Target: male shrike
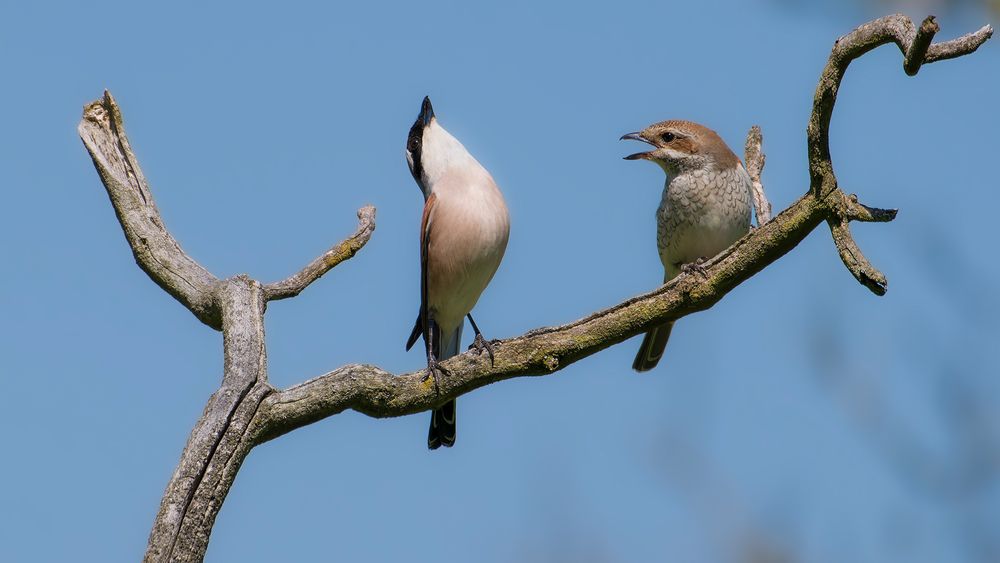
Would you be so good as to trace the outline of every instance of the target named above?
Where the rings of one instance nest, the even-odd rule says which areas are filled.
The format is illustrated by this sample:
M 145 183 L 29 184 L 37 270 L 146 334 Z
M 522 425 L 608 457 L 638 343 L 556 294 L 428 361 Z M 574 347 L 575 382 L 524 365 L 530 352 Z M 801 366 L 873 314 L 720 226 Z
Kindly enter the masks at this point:
M 409 133 L 406 150 L 409 168 L 425 199 L 420 231 L 421 303 L 417 320 L 406 346 L 407 351 L 422 334 L 425 342 L 427 361 L 427 377 L 436 377 L 444 372 L 437 363 L 459 353 L 464 318 L 468 316 L 476 335 L 474 345 L 480 352 L 484 349 L 492 356 L 490 345 L 482 336 L 470 313 L 499 266 L 507 245 L 509 233 L 509 214 L 502 195 L 490 174 L 461 144 L 438 123 L 429 99 L 425 97 L 419 114 Z M 451 447 L 456 439 L 455 401 L 450 401 L 433 410 L 428 437 L 428 448 Z

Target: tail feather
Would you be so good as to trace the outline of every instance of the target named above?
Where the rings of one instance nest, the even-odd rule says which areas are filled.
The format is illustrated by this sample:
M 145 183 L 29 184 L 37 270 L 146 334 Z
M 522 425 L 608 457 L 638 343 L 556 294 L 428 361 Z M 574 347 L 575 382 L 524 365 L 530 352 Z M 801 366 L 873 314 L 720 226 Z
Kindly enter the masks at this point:
M 408 339 L 406 343 L 405 350 L 408 351 L 412 348 L 413 344 L 422 336 L 424 329 L 422 320 L 422 316 L 418 314 L 415 324 Z
M 664 352 L 673 326 L 673 321 L 656 327 L 646 333 L 633 363 L 632 368 L 639 372 L 643 372 L 648 371 L 656 367 Z
M 433 450 L 442 446 L 449 447 L 454 445 L 456 438 L 456 400 L 451 400 L 432 412 L 428 436 L 428 448 Z M 440 361 L 458 355 L 461 341 L 462 325 L 461 325 L 446 338 L 443 332 L 435 343 L 435 355 Z
M 456 436 L 456 427 L 455 422 L 456 404 L 456 400 L 451 400 L 432 412 L 430 426 L 428 436 L 428 448 L 432 450 L 441 446 L 450 447 L 454 445 Z

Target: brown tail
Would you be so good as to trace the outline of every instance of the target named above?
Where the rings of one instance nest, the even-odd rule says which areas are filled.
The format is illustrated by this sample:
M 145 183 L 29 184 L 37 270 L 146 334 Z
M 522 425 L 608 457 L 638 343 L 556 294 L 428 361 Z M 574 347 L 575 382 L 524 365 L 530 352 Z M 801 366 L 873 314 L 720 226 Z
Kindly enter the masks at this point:
M 639 372 L 643 372 L 653 369 L 662 357 L 670 335 L 673 325 L 672 321 L 666 324 L 658 326 L 646 333 L 633 363 L 632 368 Z

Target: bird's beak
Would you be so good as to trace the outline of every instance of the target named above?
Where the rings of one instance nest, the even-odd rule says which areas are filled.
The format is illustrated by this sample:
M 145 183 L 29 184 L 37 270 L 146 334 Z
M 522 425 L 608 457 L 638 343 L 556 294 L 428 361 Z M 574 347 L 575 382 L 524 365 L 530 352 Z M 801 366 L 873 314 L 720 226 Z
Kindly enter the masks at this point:
M 432 105 L 429 96 L 425 96 L 418 119 L 425 126 L 429 125 L 432 119 L 435 117 Z
M 622 140 L 634 140 L 644 142 L 653 145 L 650 141 L 645 138 L 638 132 L 631 132 L 633 133 L 628 133 L 619 138 Z M 651 152 L 642 152 L 640 153 L 636 153 L 623 157 L 626 160 L 649 159 Z

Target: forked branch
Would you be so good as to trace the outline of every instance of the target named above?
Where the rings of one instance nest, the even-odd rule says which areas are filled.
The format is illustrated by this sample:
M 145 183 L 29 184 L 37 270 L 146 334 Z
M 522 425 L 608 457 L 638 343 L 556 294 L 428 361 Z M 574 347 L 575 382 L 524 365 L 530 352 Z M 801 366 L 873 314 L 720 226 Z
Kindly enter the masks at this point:
M 221 330 L 220 308 L 213 295 L 219 280 L 187 255 L 165 227 L 151 192 L 125 133 L 121 113 L 111 93 L 106 90 L 103 98 L 86 105 L 78 130 L 106 189 L 137 263 L 153 281 L 188 308 L 205 324 L 217 330 Z
M 844 264 L 859 282 L 878 295 L 883 295 L 887 289 L 886 276 L 869 262 L 854 240 L 848 224 L 851 220 L 874 221 L 890 221 L 895 218 L 896 211 L 870 208 L 858 202 L 856 196 L 847 197 L 838 186 L 829 151 L 829 128 L 836 99 L 844 74 L 852 61 L 877 47 L 891 42 L 896 44 L 904 56 L 903 67 L 907 75 L 915 75 L 924 64 L 972 53 L 992 36 L 992 28 L 988 25 L 975 32 L 950 41 L 936 44 L 930 42 L 940 29 L 933 16 L 928 16 L 917 29 L 905 15 L 896 14 L 866 23 L 836 41 L 823 71 L 815 94 L 812 114 L 807 128 L 810 177 L 810 192 L 823 199 L 832 214 L 827 220 L 838 252 Z

